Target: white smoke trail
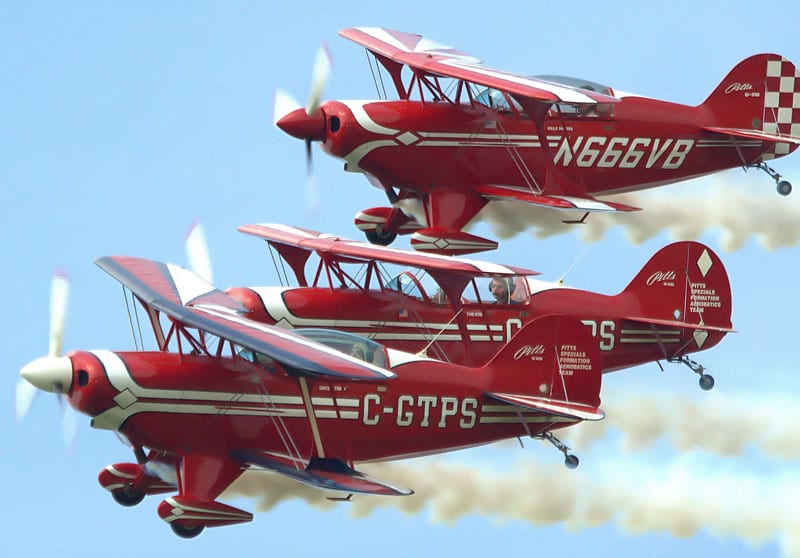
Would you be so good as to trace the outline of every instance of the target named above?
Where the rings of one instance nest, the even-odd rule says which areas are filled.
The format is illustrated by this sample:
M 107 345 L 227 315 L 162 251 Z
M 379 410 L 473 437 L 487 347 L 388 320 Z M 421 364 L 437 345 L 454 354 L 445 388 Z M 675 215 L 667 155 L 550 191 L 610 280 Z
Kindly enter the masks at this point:
M 617 226 L 622 228 L 632 243 L 639 244 L 666 230 L 676 239 L 694 240 L 713 228 L 721 231 L 721 244 L 725 251 L 739 250 L 751 237 L 755 237 L 767 250 L 795 246 L 800 240 L 800 196 L 781 197 L 771 187 L 771 182 L 759 173 L 740 174 L 728 173 L 696 180 L 684 186 L 670 186 L 649 191 L 609 197 L 607 199 L 642 208 L 642 211 L 629 213 L 597 213 L 590 215 L 583 225 L 565 224 L 562 220 L 580 218 L 580 214 L 568 213 L 511 202 L 492 202 L 479 214 L 478 219 L 489 222 L 495 235 L 501 238 L 508 238 L 526 230 L 538 238 L 578 231 L 584 241 L 593 242 L 601 240 L 610 229 Z
M 690 462 L 679 462 L 658 470 L 618 460 L 594 471 L 567 471 L 561 466 L 539 465 L 527 460 L 503 471 L 490 468 L 431 459 L 390 464 L 372 464 L 361 468 L 375 476 L 401 486 L 413 487 L 417 494 L 407 497 L 356 496 L 350 505 L 353 517 L 366 517 L 379 507 L 392 506 L 412 515 L 429 509 L 433 521 L 453 523 L 463 517 L 478 514 L 500 519 L 526 521 L 536 525 L 563 523 L 568 529 L 579 530 L 612 523 L 629 533 L 667 532 L 676 537 L 689 537 L 705 531 L 718 537 L 735 537 L 756 545 L 778 540 L 786 557 L 800 557 L 800 479 L 795 475 L 783 475 L 761 478 L 737 472 L 713 471 Z M 229 489 L 227 496 L 256 497 L 259 511 L 268 510 L 284 498 L 300 498 L 312 505 L 324 508 L 332 506 L 323 493 L 273 474 L 248 472 Z
M 740 456 L 749 448 L 756 449 L 768 457 L 778 460 L 800 460 L 800 438 L 796 433 L 796 426 L 800 421 L 800 402 L 794 399 L 777 395 L 765 395 L 761 397 L 737 395 L 724 395 L 720 392 L 705 394 L 699 399 L 689 399 L 682 395 L 661 394 L 656 396 L 644 396 L 612 392 L 603 396 L 606 420 L 578 425 L 565 431 L 564 437 L 575 450 L 584 450 L 615 428 L 622 433 L 622 450 L 628 453 L 645 449 L 663 438 L 680 451 L 697 449 L 725 457 Z

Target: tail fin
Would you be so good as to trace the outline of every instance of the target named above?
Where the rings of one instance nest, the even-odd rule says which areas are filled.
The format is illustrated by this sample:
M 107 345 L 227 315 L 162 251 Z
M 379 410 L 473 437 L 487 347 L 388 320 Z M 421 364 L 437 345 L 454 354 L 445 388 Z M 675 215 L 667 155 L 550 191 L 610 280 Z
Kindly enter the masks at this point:
M 665 246 L 653 256 L 624 290 L 616 297 L 619 301 L 619 307 L 629 314 L 624 318 L 649 323 L 687 327 L 704 331 L 731 332 L 731 293 L 728 275 L 719 257 L 709 248 L 698 242 L 682 241 Z
M 768 147 L 772 150 L 763 156 L 764 159 L 786 155 L 795 149 L 800 142 L 800 104 L 794 100 L 800 97 L 800 74 L 793 63 L 777 54 L 759 54 L 747 58 L 734 67 L 699 108 L 710 113 L 710 123 L 705 129 L 740 137 L 776 142 Z
M 487 391 L 489 395 L 506 402 L 555 414 L 567 415 L 581 419 L 603 417 L 599 410 L 602 367 L 598 348 L 589 331 L 579 320 L 568 316 L 546 315 L 530 322 L 517 332 L 485 367 L 491 371 L 492 377 Z

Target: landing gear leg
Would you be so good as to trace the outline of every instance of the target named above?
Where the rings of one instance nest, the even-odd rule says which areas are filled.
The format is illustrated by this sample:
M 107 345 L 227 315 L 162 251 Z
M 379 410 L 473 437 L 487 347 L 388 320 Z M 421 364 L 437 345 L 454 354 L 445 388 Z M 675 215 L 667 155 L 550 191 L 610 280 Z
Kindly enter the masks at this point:
M 565 458 L 565 466 L 570 469 L 576 469 L 579 465 L 579 461 L 578 457 L 570 453 L 570 448 L 562 442 L 550 432 L 546 432 L 540 436 L 555 446 L 558 450 L 562 452 Z
M 670 362 L 677 362 L 682 363 L 689 367 L 692 371 L 700 376 L 699 383 L 700 388 L 705 391 L 709 391 L 714 387 L 715 383 L 713 376 L 706 374 L 704 366 L 691 359 L 686 356 L 682 356 L 674 359 L 670 359 Z
M 762 170 L 775 180 L 777 192 L 782 196 L 788 196 L 792 191 L 792 187 L 791 183 L 785 180 L 782 180 L 782 176 L 764 162 L 749 164 L 744 168 L 754 168 Z

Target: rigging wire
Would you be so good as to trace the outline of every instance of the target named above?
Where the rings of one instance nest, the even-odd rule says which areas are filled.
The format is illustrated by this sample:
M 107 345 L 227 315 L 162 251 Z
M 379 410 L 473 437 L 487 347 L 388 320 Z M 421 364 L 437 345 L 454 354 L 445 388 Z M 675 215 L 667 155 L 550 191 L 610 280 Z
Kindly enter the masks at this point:
M 127 290 L 124 285 L 122 285 L 123 297 L 125 301 L 126 309 L 128 315 L 130 328 L 134 344 L 135 351 L 144 350 L 140 349 L 136 336 L 135 331 L 133 324 L 133 321 L 127 295 Z

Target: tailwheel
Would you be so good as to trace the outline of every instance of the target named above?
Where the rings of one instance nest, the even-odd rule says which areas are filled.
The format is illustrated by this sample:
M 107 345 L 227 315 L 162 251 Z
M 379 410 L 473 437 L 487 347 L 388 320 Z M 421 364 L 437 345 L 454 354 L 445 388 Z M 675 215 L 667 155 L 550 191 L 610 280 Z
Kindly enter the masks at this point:
M 711 390 L 715 385 L 715 381 L 712 375 L 706 374 L 704 366 L 693 360 L 685 356 L 681 356 L 681 357 L 670 359 L 670 362 L 677 362 L 682 363 L 689 367 L 692 371 L 700 376 L 699 381 L 699 385 L 702 390 L 707 391 Z
M 365 236 L 370 243 L 382 246 L 388 246 L 396 239 L 397 235 L 396 233 L 390 233 L 384 232 L 384 228 L 382 225 L 378 225 L 374 230 L 369 230 L 365 231 Z
M 791 183 L 785 180 L 782 180 L 782 176 L 764 162 L 749 164 L 744 168 L 754 168 L 762 170 L 775 180 L 777 192 L 782 196 L 788 196 L 792 191 L 792 187 Z
M 703 374 L 700 376 L 699 383 L 700 387 L 705 391 L 708 391 L 714 388 L 715 382 L 713 376 L 707 374 Z
M 171 524 L 171 528 L 176 535 L 182 538 L 188 539 L 197 537 L 202 533 L 206 526 L 200 525 L 190 526 L 175 522 Z
M 570 448 L 562 442 L 550 432 L 541 433 L 541 437 L 554 445 L 557 449 L 563 453 L 565 466 L 569 469 L 576 469 L 579 465 L 579 458 L 570 452 Z
M 137 505 L 144 499 L 145 495 L 146 494 L 131 490 L 130 484 L 123 487 L 112 491 L 111 494 L 114 500 L 119 504 L 123 506 L 130 507 Z

